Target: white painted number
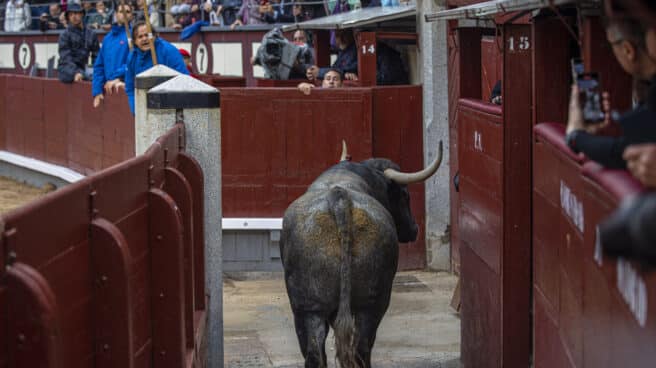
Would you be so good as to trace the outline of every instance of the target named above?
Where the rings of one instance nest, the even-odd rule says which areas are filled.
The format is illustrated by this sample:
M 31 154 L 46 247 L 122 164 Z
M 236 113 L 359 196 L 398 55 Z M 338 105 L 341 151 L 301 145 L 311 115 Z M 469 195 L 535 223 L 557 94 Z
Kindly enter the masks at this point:
M 483 151 L 482 144 L 482 137 L 480 132 L 476 131 L 474 133 L 474 149 L 481 152 Z
M 530 41 L 528 36 L 520 36 L 519 39 L 515 39 L 515 37 L 509 37 L 508 42 L 509 51 L 513 52 L 517 50 L 525 51 L 530 49 L 531 45 L 530 46 Z
M 19 52 L 18 57 L 20 66 L 24 69 L 27 69 L 31 62 L 31 52 L 29 47 L 26 43 L 22 43 L 19 48 Z
M 196 67 L 200 75 L 201 74 L 206 74 L 208 65 L 208 55 L 206 46 L 202 43 L 200 43 L 197 47 L 195 57 Z
M 371 54 L 374 54 L 376 50 L 375 51 L 375 46 L 372 44 L 367 47 L 366 45 L 362 45 L 362 54 L 366 54 L 367 52 Z

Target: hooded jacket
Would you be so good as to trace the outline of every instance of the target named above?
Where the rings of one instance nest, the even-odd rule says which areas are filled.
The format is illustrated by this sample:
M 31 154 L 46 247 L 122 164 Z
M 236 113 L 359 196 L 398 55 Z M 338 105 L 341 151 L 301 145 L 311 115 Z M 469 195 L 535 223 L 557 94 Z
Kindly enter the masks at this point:
M 126 70 L 126 63 L 129 52 L 129 46 L 124 26 L 115 24 L 105 36 L 103 40 L 102 46 L 93 67 L 93 73 L 92 96 L 94 97 L 103 93 L 103 87 L 106 82 L 112 80 L 119 78 L 124 81 Z
M 68 83 L 72 83 L 76 73 L 80 73 L 84 74 L 90 54 L 92 55 L 92 59 L 94 59 L 99 49 L 99 43 L 96 35 L 94 31 L 85 27 L 81 28 L 70 25 L 60 36 L 58 46 L 59 54 L 58 75 L 61 82 Z
M 30 28 L 32 22 L 31 13 L 31 9 L 28 3 L 23 0 L 18 0 L 14 1 L 8 1 L 6 4 L 4 24 L 4 31 L 9 32 L 15 32 L 27 30 Z
M 130 108 L 133 115 L 135 114 L 134 105 L 135 79 L 136 75 L 152 67 L 153 63 L 151 56 L 150 50 L 142 51 L 135 45 L 132 52 L 129 54 L 126 65 L 125 88 L 129 103 Z M 168 42 L 159 38 L 155 38 L 155 50 L 157 55 L 158 63 L 165 65 L 185 75 L 189 74 L 183 59 L 177 48 Z

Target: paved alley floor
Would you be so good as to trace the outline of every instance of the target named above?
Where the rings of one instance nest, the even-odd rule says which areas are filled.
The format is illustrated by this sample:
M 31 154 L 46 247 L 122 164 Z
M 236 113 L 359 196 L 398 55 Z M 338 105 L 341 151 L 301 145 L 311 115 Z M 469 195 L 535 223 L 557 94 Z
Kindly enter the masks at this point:
M 460 320 L 449 304 L 457 280 L 455 276 L 445 273 L 423 272 L 401 272 L 396 275 L 390 306 L 378 331 L 372 357 L 372 365 L 377 368 L 458 368 L 460 352 Z M 294 368 L 304 366 L 294 330 L 293 319 L 281 274 L 262 274 L 254 279 L 253 274 L 237 275 L 224 275 L 224 347 L 226 368 Z M 335 367 L 332 332 L 326 344 L 329 367 Z

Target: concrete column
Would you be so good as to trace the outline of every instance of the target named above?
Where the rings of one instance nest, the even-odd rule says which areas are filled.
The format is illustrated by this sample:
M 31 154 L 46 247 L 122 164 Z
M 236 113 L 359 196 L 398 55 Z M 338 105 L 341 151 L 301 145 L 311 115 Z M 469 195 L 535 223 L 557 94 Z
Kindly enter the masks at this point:
M 179 75 L 149 90 L 147 94 L 147 124 L 158 126 L 169 122 L 173 124 L 177 118 L 185 122 L 186 151 L 198 161 L 203 171 L 204 180 L 205 272 L 206 293 L 209 297 L 207 334 L 208 346 L 207 367 L 223 367 L 223 322 L 222 299 L 222 231 L 221 220 L 222 216 L 221 205 L 221 164 L 220 147 L 221 143 L 220 122 L 219 93 L 217 89 L 186 75 Z M 159 136 L 172 125 L 167 125 L 161 132 L 152 132 Z
M 447 30 L 445 21 L 426 23 L 424 15 L 445 9 L 446 0 L 417 0 L 418 17 L 417 22 L 417 28 L 420 36 L 421 64 L 421 73 L 423 81 L 424 161 L 429 163 L 436 157 L 438 144 L 441 139 L 444 143 L 443 164 L 436 174 L 425 183 L 426 191 L 426 230 L 427 264 L 430 269 L 439 270 L 450 270 L 450 216 L 449 187 L 453 173 L 449 167 L 449 143 L 449 133 L 448 74 L 447 67 L 448 61 Z
M 162 64 L 158 64 L 136 76 L 135 85 L 135 151 L 136 155 L 143 154 L 157 138 L 166 132 L 175 122 L 175 113 L 147 109 L 146 95 L 149 89 L 182 74 Z

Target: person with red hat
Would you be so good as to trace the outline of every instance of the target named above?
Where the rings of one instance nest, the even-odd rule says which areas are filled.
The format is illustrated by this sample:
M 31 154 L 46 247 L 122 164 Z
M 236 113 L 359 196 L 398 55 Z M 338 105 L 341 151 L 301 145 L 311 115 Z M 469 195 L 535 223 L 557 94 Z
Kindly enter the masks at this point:
M 183 58 L 185 66 L 186 66 L 189 72 L 189 75 L 197 79 L 199 79 L 197 75 L 193 73 L 193 68 L 191 60 L 191 56 L 189 52 L 183 48 L 179 48 L 178 50 L 180 54 Z

